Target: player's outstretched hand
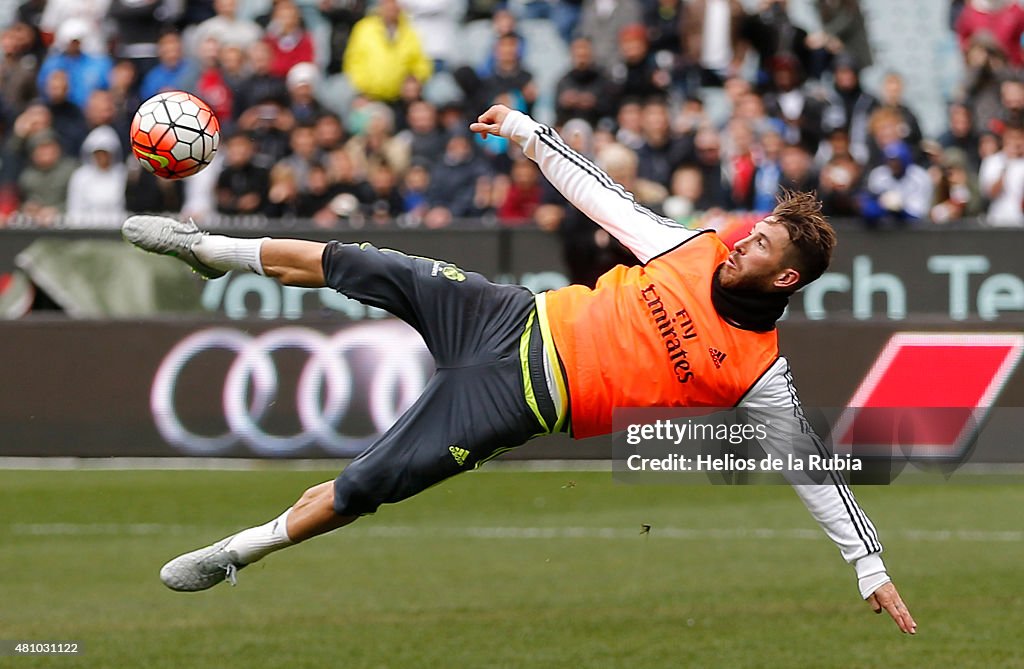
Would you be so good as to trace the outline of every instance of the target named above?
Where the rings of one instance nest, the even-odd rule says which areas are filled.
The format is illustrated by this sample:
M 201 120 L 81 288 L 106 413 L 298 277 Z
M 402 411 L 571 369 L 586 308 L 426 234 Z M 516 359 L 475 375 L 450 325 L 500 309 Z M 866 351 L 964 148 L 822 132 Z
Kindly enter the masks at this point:
M 500 137 L 500 130 L 503 123 L 508 114 L 511 110 L 505 105 L 498 104 L 491 107 L 478 117 L 478 121 L 470 125 L 470 131 L 474 133 L 480 133 L 485 140 L 489 133 Z
M 889 582 L 881 586 L 866 600 L 872 607 L 876 614 L 880 614 L 884 610 L 891 616 L 901 631 L 905 633 L 916 634 L 917 625 L 893 584 Z

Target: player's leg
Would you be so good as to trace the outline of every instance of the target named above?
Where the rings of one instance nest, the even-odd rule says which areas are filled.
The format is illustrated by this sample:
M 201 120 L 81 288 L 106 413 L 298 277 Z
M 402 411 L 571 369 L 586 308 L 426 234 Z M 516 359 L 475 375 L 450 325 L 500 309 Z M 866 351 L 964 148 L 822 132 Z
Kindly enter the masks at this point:
M 227 579 L 233 583 L 237 571 L 271 553 L 349 524 L 363 515 L 375 513 L 381 505 L 398 502 L 463 471 L 470 470 L 500 452 L 519 445 L 543 430 L 523 399 L 517 360 L 509 359 L 497 365 L 441 371 L 431 380 L 422 396 L 370 448 L 347 466 L 336 479 L 309 488 L 292 507 L 270 522 L 238 532 L 211 545 L 174 558 L 161 569 L 161 580 L 170 588 L 182 591 L 205 590 Z
M 183 222 L 163 216 L 138 215 L 128 218 L 122 226 L 122 233 L 126 240 L 145 250 L 178 258 L 206 278 L 216 278 L 230 271 L 248 271 L 272 277 L 287 285 L 307 287 L 321 287 L 325 285 L 322 264 L 324 243 L 289 239 L 252 239 L 208 234 L 200 230 L 191 220 Z
M 331 480 L 309 488 L 296 502 L 279 516 L 265 524 L 248 528 L 205 547 L 177 557 L 165 564 L 160 573 L 161 580 L 172 589 L 182 591 L 197 591 L 207 589 L 227 579 L 233 584 L 236 572 L 276 551 L 344 526 L 358 519 L 356 515 L 339 515 L 334 511 L 335 482 Z

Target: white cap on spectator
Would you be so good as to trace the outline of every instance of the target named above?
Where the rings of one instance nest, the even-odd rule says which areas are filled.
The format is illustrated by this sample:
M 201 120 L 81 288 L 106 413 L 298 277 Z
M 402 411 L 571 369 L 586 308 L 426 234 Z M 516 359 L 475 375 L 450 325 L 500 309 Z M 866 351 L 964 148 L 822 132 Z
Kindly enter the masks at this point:
M 307 84 L 315 87 L 319 81 L 320 77 L 319 69 L 312 63 L 304 62 L 294 65 L 288 72 L 286 78 L 286 83 L 288 88 L 293 88 L 303 84 Z
M 91 33 L 90 24 L 86 20 L 79 18 L 69 18 L 61 23 L 57 30 L 54 38 L 54 42 L 58 49 L 64 51 L 72 41 L 77 41 L 81 42 L 87 38 Z

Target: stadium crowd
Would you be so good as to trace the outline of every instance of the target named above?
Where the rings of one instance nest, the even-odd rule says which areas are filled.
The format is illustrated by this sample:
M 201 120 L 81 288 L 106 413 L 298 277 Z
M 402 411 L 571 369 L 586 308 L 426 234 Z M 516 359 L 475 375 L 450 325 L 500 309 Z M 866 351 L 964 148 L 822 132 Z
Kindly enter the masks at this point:
M 1014 0 L 953 1 L 949 18 L 963 54 L 966 74 L 948 110 L 948 128 L 940 137 L 926 137 L 904 97 L 904 81 L 895 71 L 886 74 L 878 91 L 862 88 L 860 72 L 874 62 L 859 0 L 815 0 L 823 29 L 810 33 L 792 22 L 786 0 L 513 0 L 469 0 L 456 11 L 444 0 L 284 0 L 24 0 L 0 37 L 1 225 L 116 226 L 124 211 L 179 211 L 203 221 L 225 216 L 313 222 L 316 226 L 377 225 L 443 227 L 455 221 L 509 225 L 531 222 L 590 243 L 595 230 L 548 186 L 532 162 L 508 152 L 506 140 L 467 135 L 467 120 L 497 101 L 552 121 L 568 141 L 657 211 L 689 225 L 726 211 L 769 211 L 780 188 L 817 189 L 830 216 L 860 218 L 867 226 L 930 225 L 977 216 L 991 225 L 1024 226 L 1024 80 L 1020 76 L 1024 11 Z M 159 91 L 190 90 L 211 104 L 222 124 L 220 157 L 209 170 L 184 181 L 156 180 L 130 158 L 129 125 L 139 103 Z M 523 63 L 530 48 L 567 53 L 568 70 L 545 89 Z M 489 54 L 478 62 L 460 63 L 461 35 L 469 25 L 486 26 Z M 723 90 L 729 113 L 717 122 L 706 111 L 702 91 Z M 539 44 L 520 28 L 547 22 L 555 44 Z

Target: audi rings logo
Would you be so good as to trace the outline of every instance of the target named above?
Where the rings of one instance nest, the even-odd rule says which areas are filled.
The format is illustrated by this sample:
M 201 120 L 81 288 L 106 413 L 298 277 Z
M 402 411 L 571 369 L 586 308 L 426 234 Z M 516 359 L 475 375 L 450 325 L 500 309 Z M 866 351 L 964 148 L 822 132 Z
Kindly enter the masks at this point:
M 255 336 L 230 328 L 208 328 L 190 335 L 173 347 L 163 359 L 153 381 L 150 400 L 152 413 L 159 432 L 168 443 L 196 455 L 217 455 L 241 442 L 262 456 L 286 456 L 316 444 L 335 456 L 355 456 L 367 443 L 366 435 L 345 435 L 338 428 L 352 412 L 360 411 L 378 434 L 386 430 L 421 393 L 431 371 L 431 360 L 418 333 L 399 321 L 383 321 L 347 328 L 331 336 L 306 327 L 283 327 Z M 192 364 L 204 369 L 196 358 L 207 351 L 225 350 L 235 355 L 224 377 L 207 379 L 216 387 L 222 383 L 223 433 L 202 434 L 186 425 L 176 400 L 183 371 Z M 299 350 L 307 356 L 294 386 L 298 429 L 286 434 L 271 433 L 262 422 L 281 397 L 282 384 L 273 353 L 289 349 Z

